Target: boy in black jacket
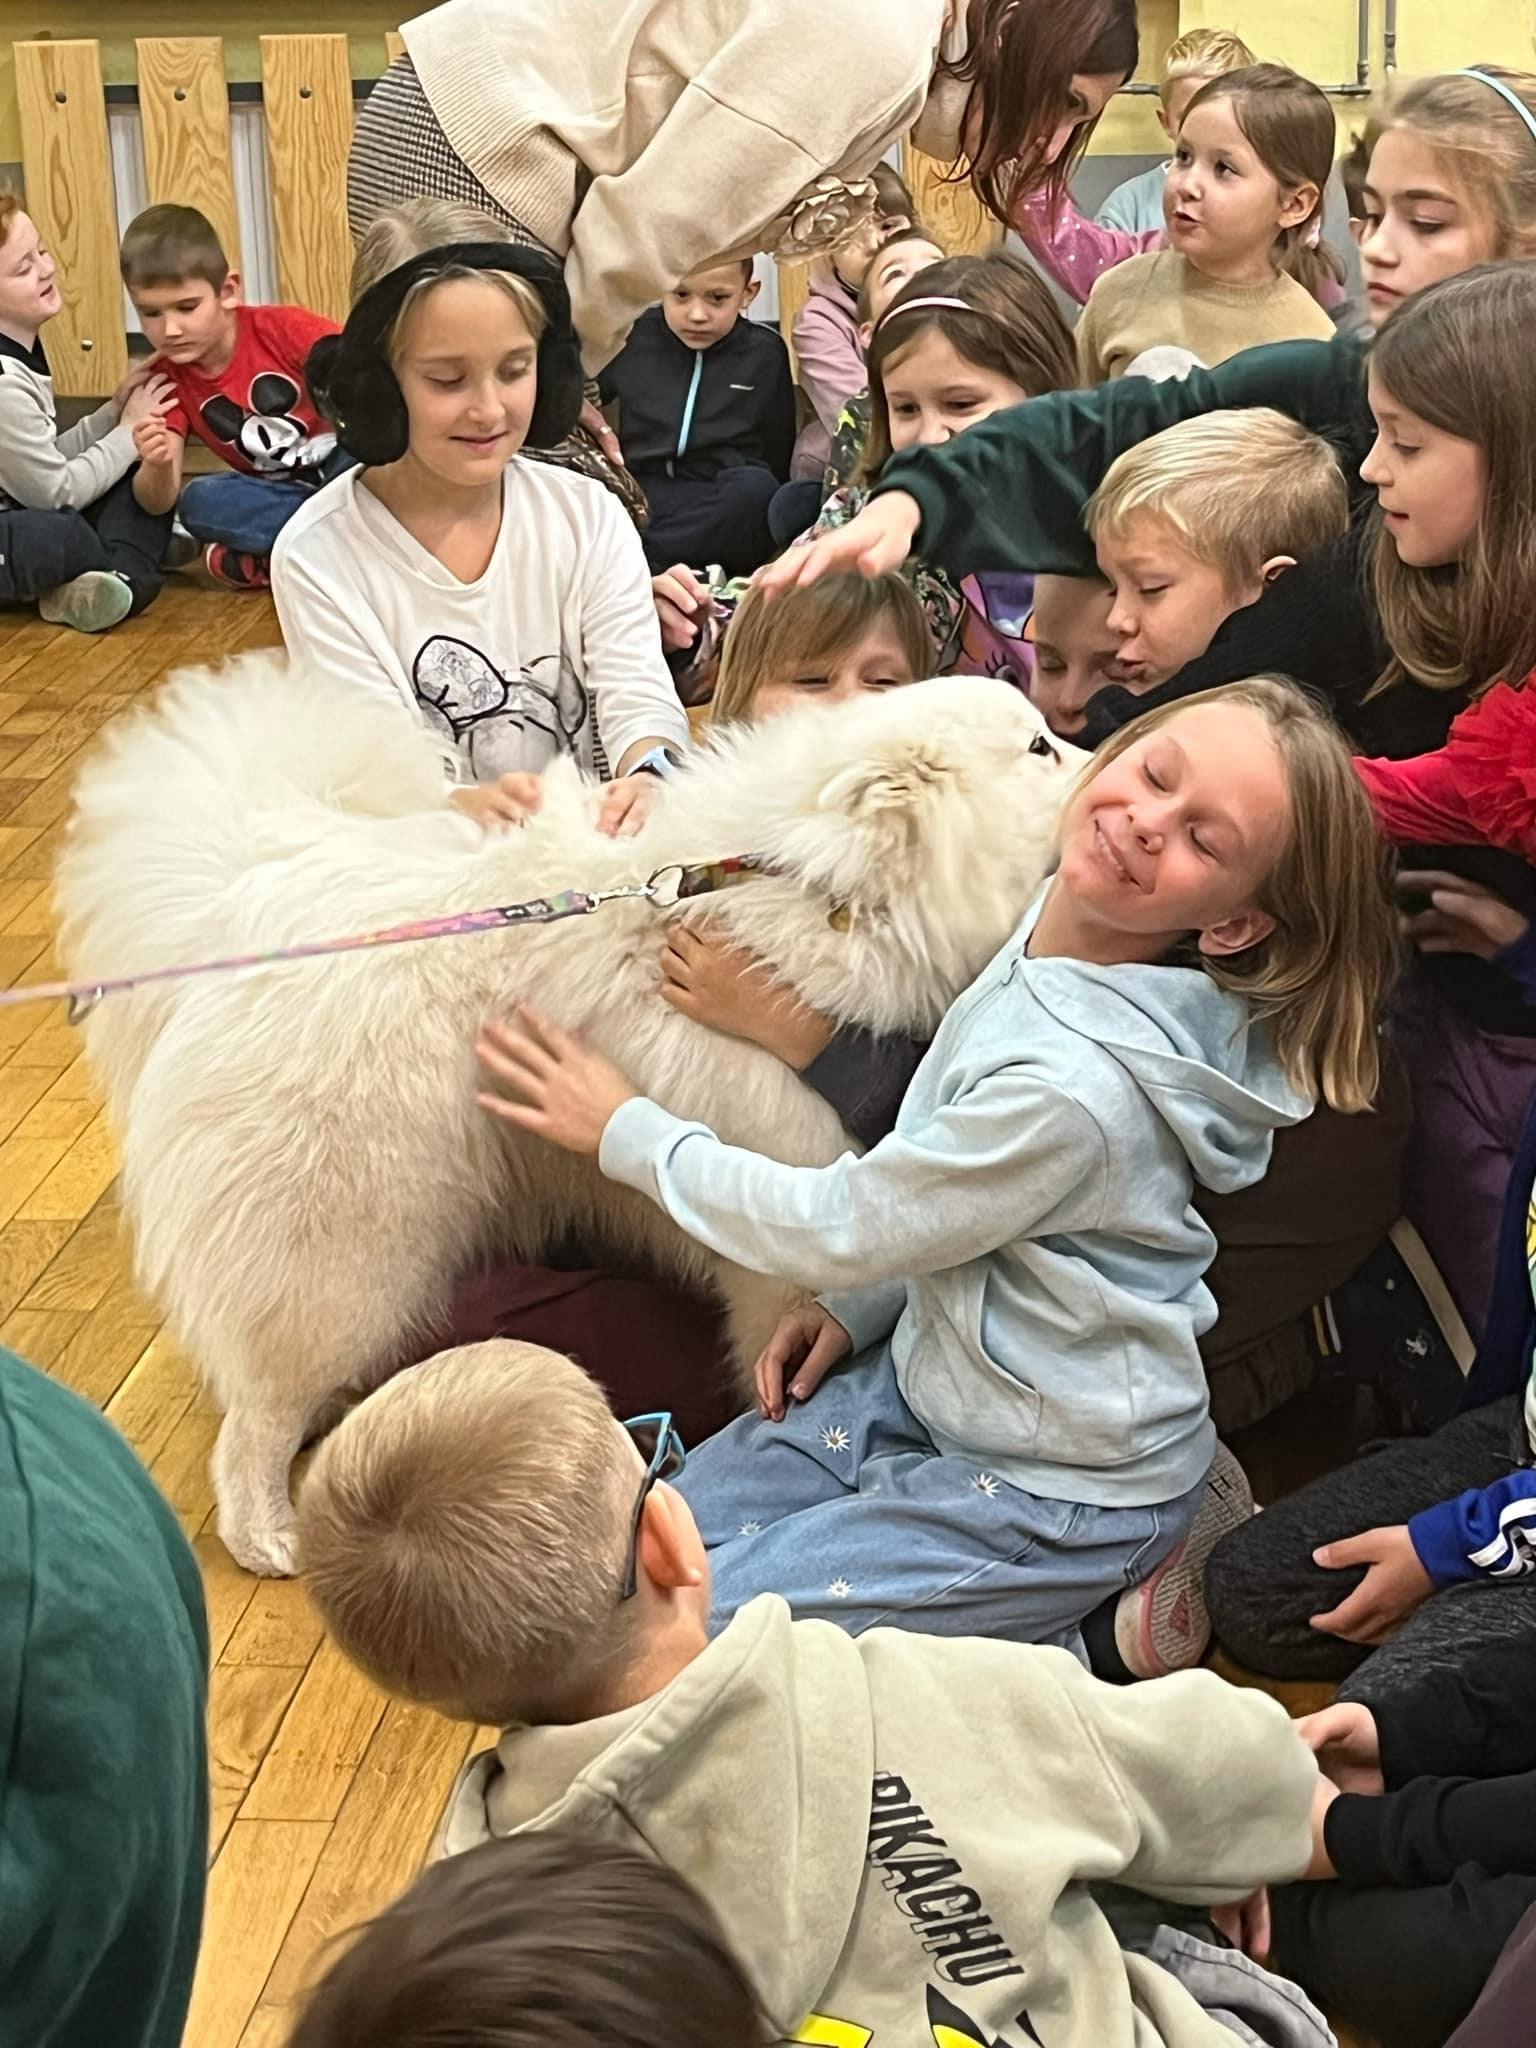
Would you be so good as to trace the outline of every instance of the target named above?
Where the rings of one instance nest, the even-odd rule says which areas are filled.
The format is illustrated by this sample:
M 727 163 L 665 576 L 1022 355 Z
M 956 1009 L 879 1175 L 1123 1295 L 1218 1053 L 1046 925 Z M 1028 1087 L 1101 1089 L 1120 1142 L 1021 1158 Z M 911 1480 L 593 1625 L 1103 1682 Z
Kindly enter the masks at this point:
M 643 543 L 654 574 L 677 564 L 721 565 L 729 576 L 749 575 L 775 552 L 767 521 L 767 505 L 789 473 L 796 428 L 796 406 L 787 350 L 777 331 L 743 317 L 759 291 L 749 261 L 720 264 L 691 274 L 638 321 L 624 350 L 601 374 L 603 403 L 617 402 L 626 464 L 643 485 L 652 515 Z

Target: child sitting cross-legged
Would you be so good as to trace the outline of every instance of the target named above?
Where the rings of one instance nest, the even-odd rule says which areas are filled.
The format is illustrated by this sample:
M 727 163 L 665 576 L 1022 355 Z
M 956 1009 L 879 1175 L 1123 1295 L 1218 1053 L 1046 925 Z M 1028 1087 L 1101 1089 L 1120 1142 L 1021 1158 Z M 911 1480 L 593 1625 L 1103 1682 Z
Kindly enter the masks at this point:
M 777 329 L 745 317 L 759 290 L 749 259 L 705 267 L 684 278 L 638 321 L 624 349 L 602 372 L 598 383 L 604 403 L 618 403 L 618 429 L 627 464 L 646 491 L 651 516 L 644 537 L 647 558 L 658 575 L 674 562 L 718 562 L 731 576 L 751 574 L 774 552 L 767 507 L 789 475 L 795 437 L 796 403 L 787 350 Z
M 439 1840 L 451 1857 L 497 1836 L 578 1835 L 600 1856 L 637 1846 L 698 1887 L 757 1997 L 765 2040 L 1033 2043 L 1100 2048 L 1113 2041 L 1204 2048 L 1242 2036 L 1323 2048 L 1328 2032 L 1296 1991 L 1194 1933 L 1158 1930 L 1147 1954 L 1124 1952 L 1086 1885 L 1106 1879 L 1203 1907 L 1309 1871 L 1333 1791 L 1276 1703 L 1202 1671 L 1125 1689 L 1099 1683 L 1064 1651 L 879 1630 L 858 1640 L 763 1596 L 710 1640 L 710 1556 L 677 1479 L 684 1452 L 665 1413 L 618 1424 L 595 1385 L 569 1360 L 531 1346 L 492 1344 L 445 1354 L 394 1380 L 348 1417 L 319 1450 L 298 1508 L 307 1586 L 342 1649 L 394 1693 L 507 1732 L 460 1775 Z
M 1060 865 L 996 957 L 951 1008 L 910 1084 L 891 1133 L 867 1153 L 816 1170 L 778 1165 L 669 1115 L 578 1042 L 526 1015 L 518 1031 L 488 1023 L 478 1049 L 495 1084 L 488 1110 L 597 1162 L 719 1253 L 826 1296 L 784 1318 L 756 1365 L 760 1415 L 742 1417 L 705 1446 L 684 1486 L 714 1557 L 716 1625 L 765 1589 L 855 1632 L 882 1624 L 1081 1646 L 1084 1619 L 1153 1573 L 1184 1540 L 1203 1559 L 1193 1528 L 1217 1448 L 1197 1339 L 1215 1318 L 1204 1278 L 1216 1241 L 1190 1203 L 1196 1186 L 1228 1194 L 1264 1177 L 1274 1132 L 1304 1119 L 1320 1097 L 1346 1112 L 1368 1108 L 1377 1093 L 1379 1013 L 1394 962 L 1393 916 L 1373 820 L 1341 736 L 1302 693 L 1260 678 L 1135 721 L 1094 756 L 1062 814 Z
M 160 204 L 139 213 L 125 232 L 120 260 L 123 282 L 174 396 L 169 409 L 140 423 L 134 436 L 142 464 L 136 487 L 141 502 L 158 512 L 176 511 L 187 531 L 204 546 L 204 564 L 215 581 L 238 590 L 266 588 L 269 556 L 283 526 L 321 484 L 351 465 L 310 394 L 304 365 L 318 339 L 338 332 L 336 322 L 297 306 L 248 306 L 211 221 L 191 206 Z M 227 467 L 227 474 L 183 479 L 187 439 L 201 440 Z
M 137 493 L 135 430 L 160 416 L 171 402 L 170 388 L 154 366 L 135 368 L 103 405 L 61 435 L 58 428 L 51 370 L 40 338 L 42 329 L 64 306 L 55 259 L 13 194 L 0 189 L 0 602 L 36 603 L 44 620 L 86 632 L 103 632 L 151 603 L 161 588 L 161 563 L 171 531 L 170 510 L 148 510 Z

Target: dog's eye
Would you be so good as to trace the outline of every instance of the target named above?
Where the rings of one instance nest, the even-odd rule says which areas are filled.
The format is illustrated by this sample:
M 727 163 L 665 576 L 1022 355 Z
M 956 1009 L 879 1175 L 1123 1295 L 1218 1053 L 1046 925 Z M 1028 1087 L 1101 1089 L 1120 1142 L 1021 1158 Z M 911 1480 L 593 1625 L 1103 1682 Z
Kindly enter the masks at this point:
M 1060 757 L 1057 749 L 1041 734 L 1037 734 L 1031 738 L 1027 752 L 1032 756 L 1048 758 L 1052 761 L 1058 761 Z

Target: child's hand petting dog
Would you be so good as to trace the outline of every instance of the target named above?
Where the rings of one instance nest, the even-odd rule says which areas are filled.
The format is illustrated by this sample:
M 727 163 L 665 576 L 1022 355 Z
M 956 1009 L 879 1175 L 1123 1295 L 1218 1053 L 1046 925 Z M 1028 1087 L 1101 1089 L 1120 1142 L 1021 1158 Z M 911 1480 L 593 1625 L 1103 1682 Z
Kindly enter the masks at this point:
M 521 825 L 541 807 L 543 793 L 541 778 L 533 772 L 516 772 L 503 775 L 494 782 L 460 786 L 450 793 L 449 802 L 488 830 L 508 825 Z
M 656 777 L 644 773 L 621 777 L 605 785 L 597 822 L 599 831 L 609 837 L 632 837 L 641 830 L 661 784 Z
M 519 1006 L 512 1026 L 487 1021 L 475 1048 L 484 1071 L 511 1094 L 483 1092 L 476 1097 L 480 1107 L 575 1154 L 596 1155 L 611 1115 L 638 1092 L 615 1066 L 527 1006 Z
M 1313 1552 L 1313 1561 L 1327 1570 L 1366 1566 L 1364 1578 L 1335 1608 L 1311 1617 L 1310 1627 L 1356 1643 L 1376 1645 L 1386 1639 L 1433 1591 L 1433 1584 L 1417 1554 L 1406 1524 L 1379 1528 L 1323 1546 Z
M 689 1018 L 719 1032 L 752 1042 L 772 1053 L 797 1072 L 805 1070 L 825 1048 L 834 1031 L 830 1019 L 801 1002 L 793 990 L 773 978 L 770 968 L 748 949 L 730 942 L 703 920 L 694 925 L 679 921 L 670 926 L 662 951 L 662 999 Z

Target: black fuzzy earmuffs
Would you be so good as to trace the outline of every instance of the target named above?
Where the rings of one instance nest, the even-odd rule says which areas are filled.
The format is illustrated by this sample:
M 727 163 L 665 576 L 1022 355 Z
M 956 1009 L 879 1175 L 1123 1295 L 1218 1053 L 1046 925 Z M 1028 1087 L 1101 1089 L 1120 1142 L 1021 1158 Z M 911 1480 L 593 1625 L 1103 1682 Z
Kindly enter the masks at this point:
M 408 448 L 408 417 L 404 398 L 388 357 L 387 338 L 408 293 L 418 282 L 451 271 L 507 271 L 527 279 L 545 308 L 546 324 L 537 347 L 537 395 L 524 446 L 541 449 L 554 448 L 573 431 L 583 402 L 584 380 L 579 341 L 571 321 L 570 300 L 560 266 L 544 252 L 513 244 L 475 242 L 449 245 L 421 252 L 381 278 L 358 298 L 340 335 L 324 337 L 309 355 L 305 373 L 317 406 L 335 424 L 341 444 L 366 467 L 398 461 Z

